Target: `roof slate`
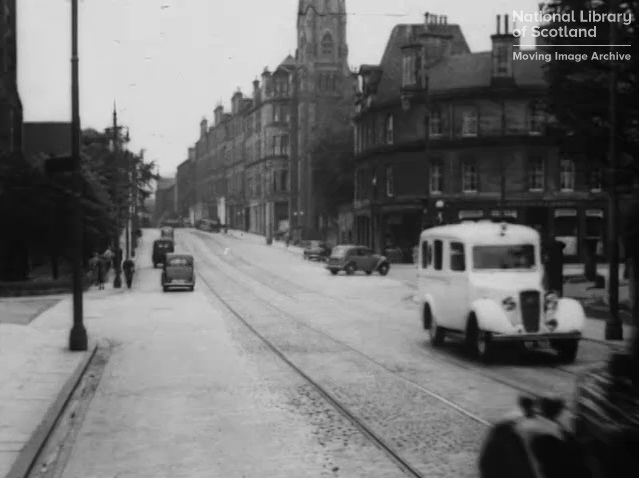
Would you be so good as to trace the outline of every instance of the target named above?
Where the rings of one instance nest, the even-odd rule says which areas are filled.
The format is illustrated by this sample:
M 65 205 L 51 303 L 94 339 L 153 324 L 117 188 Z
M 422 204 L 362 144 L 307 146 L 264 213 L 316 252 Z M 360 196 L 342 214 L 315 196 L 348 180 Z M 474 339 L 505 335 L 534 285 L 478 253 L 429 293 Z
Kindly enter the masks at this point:
M 435 94 L 460 89 L 489 87 L 491 83 L 492 71 L 491 51 L 471 53 L 459 25 L 447 24 L 428 25 L 434 32 L 452 35 L 452 54 L 431 67 L 429 71 L 429 90 Z M 406 43 L 406 39 L 412 32 L 421 33 L 425 31 L 425 24 L 399 24 L 392 31 L 380 64 L 382 71 L 382 76 L 378 89 L 376 101 L 381 103 L 399 99 L 402 77 L 402 52 L 401 47 Z M 544 70 L 545 62 L 541 60 L 527 60 L 525 61 L 515 61 L 513 66 L 515 82 L 519 86 L 544 86 Z

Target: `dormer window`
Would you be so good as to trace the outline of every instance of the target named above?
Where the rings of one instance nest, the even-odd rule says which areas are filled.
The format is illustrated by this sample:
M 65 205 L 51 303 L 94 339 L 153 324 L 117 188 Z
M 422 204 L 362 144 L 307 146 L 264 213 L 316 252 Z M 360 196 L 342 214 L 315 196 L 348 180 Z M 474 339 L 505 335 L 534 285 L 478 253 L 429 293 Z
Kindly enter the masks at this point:
M 473 108 L 463 112 L 462 119 L 462 137 L 476 137 L 478 134 L 478 114 L 477 109 Z
M 328 33 L 325 33 L 321 41 L 321 49 L 322 55 L 326 56 L 330 56 L 333 55 L 334 45 L 333 40 L 331 34 L 327 32 Z
M 393 114 L 388 114 L 385 119 L 385 140 L 386 144 L 393 144 L 394 138 L 394 137 Z
M 528 126 L 529 134 L 534 135 L 539 135 L 543 134 L 543 131 L 546 120 L 545 116 L 545 112 L 542 106 L 539 102 L 535 101 L 529 104 L 528 111 Z
M 402 86 L 413 86 L 417 84 L 416 71 L 416 56 L 413 52 L 405 54 L 402 60 Z
M 495 50 L 496 58 L 495 57 L 496 64 L 496 71 L 498 75 L 504 75 L 508 73 L 508 47 L 505 45 L 495 45 L 496 52 Z
M 442 136 L 442 117 L 440 109 L 435 109 L 430 111 L 428 119 L 429 135 L 435 137 Z

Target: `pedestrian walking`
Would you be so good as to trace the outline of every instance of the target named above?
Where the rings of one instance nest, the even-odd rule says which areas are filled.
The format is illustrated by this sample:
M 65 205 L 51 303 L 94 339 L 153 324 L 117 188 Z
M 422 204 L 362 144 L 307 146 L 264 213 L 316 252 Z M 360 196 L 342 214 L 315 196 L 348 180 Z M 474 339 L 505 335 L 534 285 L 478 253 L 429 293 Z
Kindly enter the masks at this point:
M 130 289 L 132 285 L 132 282 L 135 269 L 135 263 L 130 257 L 126 257 L 128 258 L 123 262 L 122 267 L 124 273 L 127 286 Z
M 89 261 L 89 271 L 91 280 L 91 284 L 98 285 L 98 279 L 97 272 L 100 261 L 101 260 L 97 252 L 95 252 Z
M 107 247 L 103 254 L 103 257 L 106 263 L 106 265 L 105 276 L 109 271 L 114 259 L 115 255 L 112 251 L 110 247 Z
M 106 266 L 104 258 L 100 258 L 102 259 L 98 259 L 96 267 L 96 280 L 99 290 L 104 290 L 104 285 L 106 277 Z

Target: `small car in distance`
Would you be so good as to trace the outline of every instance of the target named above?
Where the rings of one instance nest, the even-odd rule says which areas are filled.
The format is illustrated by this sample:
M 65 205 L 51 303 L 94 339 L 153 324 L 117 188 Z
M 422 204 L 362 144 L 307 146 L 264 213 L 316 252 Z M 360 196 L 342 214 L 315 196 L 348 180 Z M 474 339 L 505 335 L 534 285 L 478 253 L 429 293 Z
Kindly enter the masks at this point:
M 541 259 L 541 243 L 539 233 L 531 227 L 502 223 L 480 222 L 441 226 L 425 230 L 421 235 L 418 262 L 418 294 L 422 326 L 429 331 L 432 345 L 436 347 L 442 344 L 446 336 L 458 336 L 464 339 L 468 351 L 475 357 L 486 360 L 498 343 L 522 344 L 527 348 L 553 348 L 563 362 L 573 362 L 576 358 L 585 320 L 584 310 L 577 300 L 558 296 L 544 290 L 543 281 L 544 269 Z
M 331 249 L 326 243 L 319 241 L 310 241 L 303 251 L 303 259 L 313 261 L 325 261 L 329 257 L 331 253 Z
M 188 254 L 170 253 L 166 256 L 161 279 L 161 283 L 164 292 L 174 288 L 185 288 L 191 291 L 194 290 L 195 283 L 194 260 L 193 256 Z
M 332 251 L 327 261 L 326 267 L 333 275 L 337 275 L 340 271 L 344 271 L 348 275 L 352 275 L 359 270 L 369 275 L 376 271 L 383 276 L 387 275 L 390 269 L 390 264 L 384 256 L 375 253 L 369 248 L 365 246 L 355 245 L 337 245 Z
M 168 226 L 163 226 L 160 231 L 160 236 L 161 238 L 165 238 L 173 240 L 174 238 L 174 230 L 172 227 Z
M 154 240 L 153 247 L 152 258 L 152 262 L 155 268 L 159 265 L 163 265 L 165 261 L 166 255 L 168 253 L 174 253 L 174 244 L 173 240 L 166 238 Z

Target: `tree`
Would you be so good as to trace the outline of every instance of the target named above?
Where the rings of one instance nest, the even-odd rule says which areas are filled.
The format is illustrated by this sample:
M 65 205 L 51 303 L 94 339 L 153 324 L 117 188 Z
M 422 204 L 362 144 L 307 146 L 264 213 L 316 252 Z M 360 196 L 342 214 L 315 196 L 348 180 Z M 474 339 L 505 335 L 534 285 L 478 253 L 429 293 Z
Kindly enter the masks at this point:
M 610 60 L 604 55 L 609 53 L 609 47 L 571 46 L 565 45 L 610 45 L 610 27 L 614 23 L 600 22 L 590 24 L 580 21 L 581 12 L 603 14 L 608 13 L 610 0 L 594 2 L 590 0 L 560 0 L 547 3 L 547 13 L 573 13 L 577 21 L 552 24 L 546 28 L 565 27 L 570 29 L 585 28 L 595 28 L 596 37 L 566 38 L 560 37 L 550 38 L 551 51 L 569 54 L 588 55 L 588 60 L 576 62 L 559 59 L 554 54 L 544 73 L 548 84 L 547 105 L 549 112 L 556 120 L 555 126 L 560 134 L 562 147 L 565 152 L 583 154 L 590 160 L 589 164 L 598 161 L 605 167 L 607 162 L 608 140 L 611 122 L 609 112 L 609 84 L 611 67 L 616 66 L 618 77 L 618 138 L 619 150 L 623 159 L 618 177 L 622 182 L 629 177 L 630 181 L 639 176 L 639 163 L 628 159 L 637 157 L 639 152 L 639 32 L 637 26 L 637 16 L 639 12 L 639 0 L 620 1 L 619 12 L 633 15 L 630 25 L 618 24 L 618 44 L 626 44 L 631 46 L 617 49 L 619 53 L 632 55 L 630 60 Z
M 595 28 L 596 37 L 570 38 L 555 38 L 551 40 L 552 50 L 559 50 L 563 53 L 588 54 L 588 59 L 580 62 L 561 60 L 554 56 L 546 70 L 546 79 L 549 84 L 547 102 L 548 111 L 556 118 L 564 151 L 583 155 L 589 160 L 589 164 L 599 160 L 604 167 L 609 167 L 608 150 L 612 122 L 609 109 L 609 91 L 612 67 L 616 68 L 617 78 L 616 92 L 618 108 L 616 137 L 621 159 L 616 175 L 620 185 L 633 186 L 639 177 L 639 71 L 639 0 L 619 1 L 618 12 L 630 16 L 628 24 L 620 23 L 616 24 L 617 39 L 614 44 L 630 46 L 616 48 L 619 54 L 630 55 L 630 59 L 609 58 L 603 55 L 610 52 L 608 46 L 598 47 L 582 46 L 572 47 L 566 45 L 609 45 L 611 41 L 611 28 L 615 23 L 606 21 L 589 24 L 578 21 L 582 18 L 592 18 L 591 14 L 605 14 L 610 12 L 610 0 L 595 1 L 587 0 L 556 0 L 547 6 L 548 13 L 573 13 L 577 21 L 561 24 L 571 29 L 576 28 Z M 635 324 L 639 324 L 639 308 L 637 304 L 639 281 L 639 233 L 636 226 L 639 222 L 639 208 L 635 204 L 625 213 L 623 229 L 627 254 L 631 263 Z M 561 25 L 548 25 L 552 28 Z
M 58 276 L 60 259 L 69 261 L 73 252 L 71 199 L 74 193 L 71 175 L 67 173 L 47 175 L 43 167 L 48 157 L 25 158 L 19 153 L 0 153 L 0 220 L 9 226 L 0 237 L 0 280 L 27 280 L 29 275 L 29 256 L 34 253 L 46 253 L 50 258 L 52 275 L 55 280 Z M 149 184 L 155 176 L 155 163 L 145 162 L 142 156 L 131 153 L 115 154 L 111 151 L 109 134 L 87 129 L 81 136 L 82 203 L 84 227 L 84 246 L 85 260 L 94 251 L 104 249 L 111 238 L 120 233 L 125 202 L 128 193 L 136 192 L 133 196 L 142 201 L 149 195 Z M 128 164 L 137 170 L 135 182 L 125 173 Z M 115 197 L 113 185 L 117 179 L 119 194 Z
M 310 150 L 314 172 L 313 179 L 313 191 L 322 210 L 317 212 L 333 218 L 337 218 L 339 207 L 345 204 L 352 204 L 354 196 L 354 143 L 351 122 L 351 117 L 353 109 L 353 95 L 346 94 L 332 103 L 322 104 L 321 122 L 317 127 L 317 132 Z
M 314 165 L 314 186 L 313 190 L 320 199 L 320 203 L 323 207 L 323 212 L 330 217 L 336 217 L 340 206 L 348 203 L 352 203 L 354 195 L 354 158 L 352 133 L 348 130 L 344 130 L 337 134 L 323 135 L 323 139 L 315 148 L 312 153 Z

